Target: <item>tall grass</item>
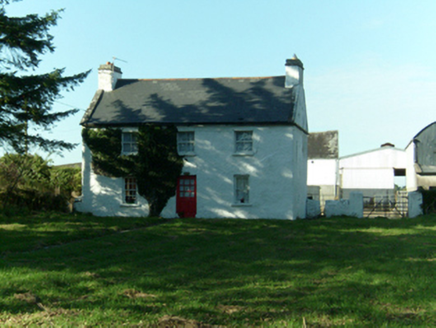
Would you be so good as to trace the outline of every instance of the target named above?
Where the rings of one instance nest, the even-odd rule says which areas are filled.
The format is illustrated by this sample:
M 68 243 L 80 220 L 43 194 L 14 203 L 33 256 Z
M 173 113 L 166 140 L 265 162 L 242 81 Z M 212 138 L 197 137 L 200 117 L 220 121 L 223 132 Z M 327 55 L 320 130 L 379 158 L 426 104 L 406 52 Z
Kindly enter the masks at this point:
M 315 327 L 347 326 L 352 327 L 428 327 L 436 325 L 435 301 L 436 285 L 432 276 L 436 268 L 436 238 L 435 216 L 399 220 L 338 218 L 294 221 L 268 220 L 206 220 L 196 219 L 163 221 L 127 218 L 97 218 L 83 215 L 80 219 L 65 216 L 28 218 L 20 222 L 0 221 L 0 237 L 8 236 L 8 241 L 0 246 L 0 322 L 3 326 L 49 325 L 58 326 L 179 326 L 206 327 L 210 326 Z

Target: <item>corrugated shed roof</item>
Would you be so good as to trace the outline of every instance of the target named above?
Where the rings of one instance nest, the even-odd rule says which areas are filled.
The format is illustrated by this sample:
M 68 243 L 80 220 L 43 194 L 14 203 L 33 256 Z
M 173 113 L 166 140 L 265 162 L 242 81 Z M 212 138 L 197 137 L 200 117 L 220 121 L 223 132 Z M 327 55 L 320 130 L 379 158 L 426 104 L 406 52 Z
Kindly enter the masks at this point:
M 110 125 L 132 125 L 144 123 L 174 124 L 239 124 L 262 123 L 292 124 L 294 112 L 294 97 L 292 88 L 285 88 L 285 76 L 275 77 L 243 78 L 187 79 L 120 79 L 117 83 L 114 91 L 108 92 L 98 91 L 82 120 L 81 124 L 87 126 Z
M 308 159 L 337 159 L 339 155 L 338 142 L 338 131 L 327 131 L 323 132 L 310 133 L 308 137 Z

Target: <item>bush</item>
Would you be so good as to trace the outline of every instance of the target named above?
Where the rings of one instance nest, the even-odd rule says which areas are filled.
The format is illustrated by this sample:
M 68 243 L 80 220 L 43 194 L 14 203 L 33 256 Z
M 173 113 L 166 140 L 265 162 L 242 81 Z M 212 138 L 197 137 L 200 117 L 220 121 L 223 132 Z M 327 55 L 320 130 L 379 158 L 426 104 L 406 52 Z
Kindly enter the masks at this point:
M 9 212 L 21 211 L 24 209 L 28 211 L 59 211 L 64 212 L 68 210 L 68 202 L 71 198 L 72 191 L 80 192 L 81 186 L 80 182 L 81 178 L 80 168 L 54 168 L 49 166 L 48 161 L 37 155 L 29 155 L 7 154 L 0 159 L 0 203 L 4 213 Z

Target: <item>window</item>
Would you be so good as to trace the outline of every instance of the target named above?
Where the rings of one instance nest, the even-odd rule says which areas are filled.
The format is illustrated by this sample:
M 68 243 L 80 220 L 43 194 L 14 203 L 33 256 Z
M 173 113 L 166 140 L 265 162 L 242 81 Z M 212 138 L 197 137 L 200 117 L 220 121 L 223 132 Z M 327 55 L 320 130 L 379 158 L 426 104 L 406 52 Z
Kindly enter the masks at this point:
M 177 139 L 178 145 L 178 151 L 180 155 L 189 154 L 194 154 L 195 152 L 195 141 L 194 132 L 179 132 L 178 135 Z
M 124 195 L 124 199 L 123 203 L 126 204 L 136 204 L 137 202 L 137 187 L 136 178 L 125 178 Z
M 252 153 L 253 151 L 253 132 L 251 131 L 235 131 L 235 153 L 239 154 L 243 154 Z
M 137 141 L 137 134 L 134 132 L 123 132 L 122 135 L 122 154 L 125 155 L 129 155 L 136 154 L 138 150 Z
M 235 175 L 235 180 L 234 178 L 235 186 L 235 204 L 249 204 L 249 176 L 247 175 Z

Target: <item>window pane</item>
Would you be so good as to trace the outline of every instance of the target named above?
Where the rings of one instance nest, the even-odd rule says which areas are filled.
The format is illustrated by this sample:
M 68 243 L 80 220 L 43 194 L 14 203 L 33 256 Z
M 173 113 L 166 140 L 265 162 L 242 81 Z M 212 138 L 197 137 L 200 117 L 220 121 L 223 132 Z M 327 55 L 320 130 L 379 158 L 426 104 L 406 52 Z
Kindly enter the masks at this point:
M 123 132 L 122 135 L 122 150 L 123 154 L 128 154 L 126 155 L 137 153 L 138 148 L 137 143 L 137 134 L 133 132 Z
M 124 202 L 128 204 L 135 204 L 137 199 L 137 190 L 136 179 L 134 178 L 127 178 L 125 179 L 124 196 Z
M 235 202 L 238 203 L 248 203 L 249 201 L 249 193 L 248 176 L 235 176 Z
M 236 139 L 235 147 L 235 151 L 238 152 L 251 152 L 253 148 L 252 133 L 252 131 L 236 131 L 235 134 L 235 141 Z
M 194 143 L 195 145 L 194 138 L 194 132 L 179 132 L 178 135 L 178 150 L 181 154 L 182 153 L 194 152 Z

